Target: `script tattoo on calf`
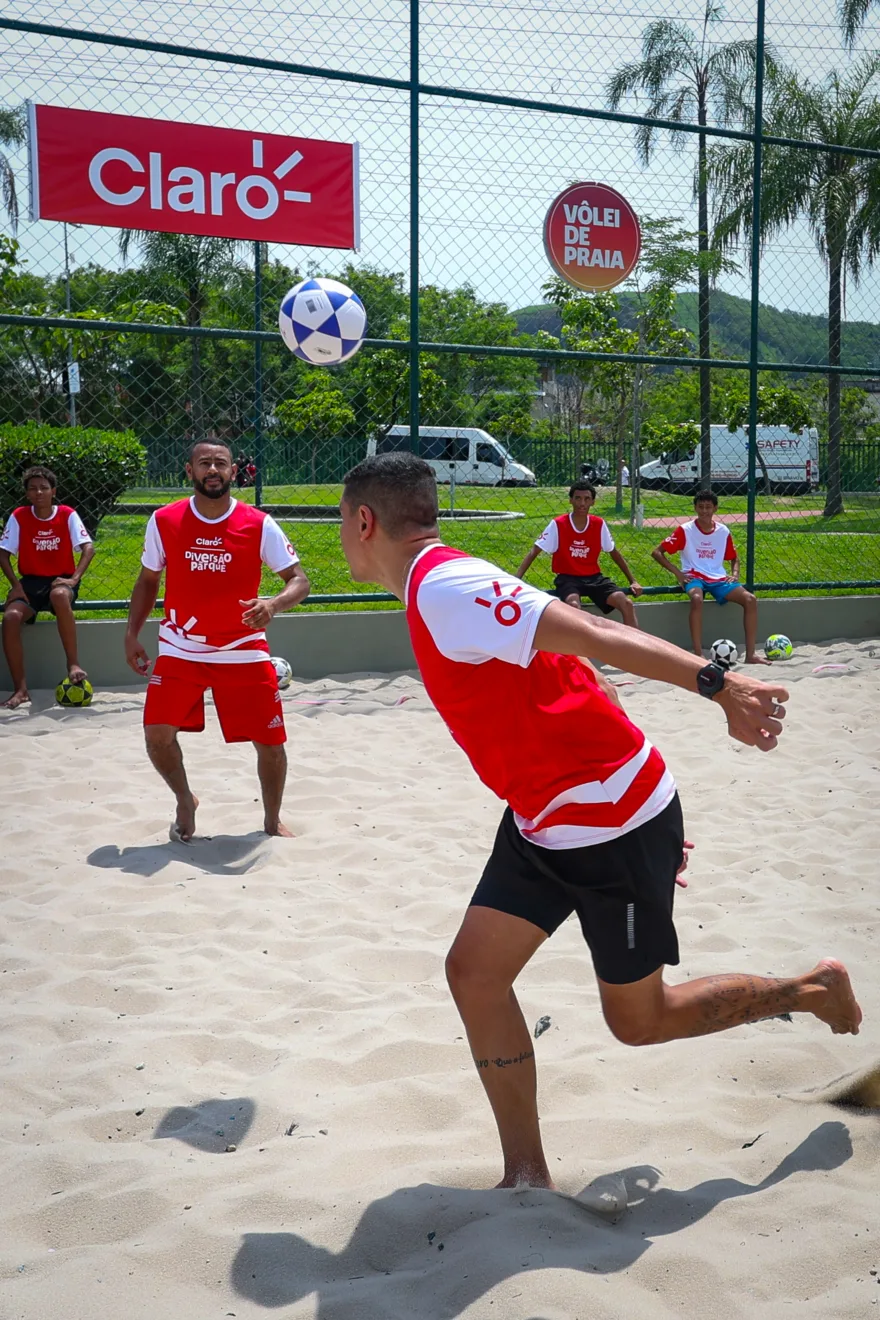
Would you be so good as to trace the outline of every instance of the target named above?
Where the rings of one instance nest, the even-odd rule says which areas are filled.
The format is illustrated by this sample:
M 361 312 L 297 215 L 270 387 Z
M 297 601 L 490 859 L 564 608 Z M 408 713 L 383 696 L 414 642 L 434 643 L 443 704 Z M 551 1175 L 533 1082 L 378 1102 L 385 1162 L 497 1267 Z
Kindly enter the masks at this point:
M 478 1069 L 485 1069 L 492 1065 L 500 1068 L 504 1068 L 508 1066 L 515 1065 L 534 1058 L 534 1051 L 530 1050 L 525 1052 L 521 1052 L 516 1056 L 505 1058 L 498 1057 L 491 1059 L 474 1057 L 474 1061 Z

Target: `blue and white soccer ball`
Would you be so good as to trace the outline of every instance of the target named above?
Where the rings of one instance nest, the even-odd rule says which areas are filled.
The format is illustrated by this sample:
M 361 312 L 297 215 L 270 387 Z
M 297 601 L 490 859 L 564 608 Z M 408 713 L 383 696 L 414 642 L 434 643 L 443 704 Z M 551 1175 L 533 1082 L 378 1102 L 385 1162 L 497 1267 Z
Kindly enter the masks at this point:
M 360 348 L 366 335 L 366 313 L 360 298 L 343 283 L 329 278 L 310 278 L 294 286 L 283 298 L 279 313 L 279 328 L 286 346 L 297 356 L 312 365 L 332 366 L 349 360 Z

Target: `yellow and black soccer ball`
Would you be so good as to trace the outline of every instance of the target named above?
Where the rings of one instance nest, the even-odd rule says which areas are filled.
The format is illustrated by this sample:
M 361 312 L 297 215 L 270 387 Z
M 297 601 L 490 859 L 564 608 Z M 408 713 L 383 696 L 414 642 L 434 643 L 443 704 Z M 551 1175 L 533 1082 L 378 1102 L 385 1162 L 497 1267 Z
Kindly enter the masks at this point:
M 64 707 L 82 707 L 91 705 L 93 695 L 93 689 L 91 683 L 86 679 L 74 683 L 69 677 L 65 677 L 57 686 L 55 692 L 56 703 Z

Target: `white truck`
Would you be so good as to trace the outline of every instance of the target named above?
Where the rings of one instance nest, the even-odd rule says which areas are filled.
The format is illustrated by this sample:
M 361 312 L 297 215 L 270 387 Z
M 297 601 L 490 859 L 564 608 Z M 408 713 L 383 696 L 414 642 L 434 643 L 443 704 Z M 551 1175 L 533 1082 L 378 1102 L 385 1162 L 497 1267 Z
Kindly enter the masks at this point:
M 819 487 L 819 450 L 817 429 L 809 427 L 797 432 L 786 427 L 762 425 L 757 427 L 757 448 L 766 468 L 772 494 L 807 494 Z M 732 432 L 724 425 L 711 425 L 711 486 L 716 493 L 741 493 L 748 488 L 748 437 L 743 427 Z M 694 494 L 701 485 L 701 455 L 698 447 L 674 450 L 640 467 L 641 488 L 663 490 L 684 494 Z M 758 491 L 764 490 L 764 474 L 759 460 L 755 466 Z
M 502 486 L 536 486 L 536 474 L 516 460 L 502 444 L 482 429 L 437 427 L 419 427 L 418 454 L 433 466 L 438 484 Z M 394 425 L 378 439 L 372 437 L 368 443 L 367 456 L 401 450 L 413 452 L 409 425 Z

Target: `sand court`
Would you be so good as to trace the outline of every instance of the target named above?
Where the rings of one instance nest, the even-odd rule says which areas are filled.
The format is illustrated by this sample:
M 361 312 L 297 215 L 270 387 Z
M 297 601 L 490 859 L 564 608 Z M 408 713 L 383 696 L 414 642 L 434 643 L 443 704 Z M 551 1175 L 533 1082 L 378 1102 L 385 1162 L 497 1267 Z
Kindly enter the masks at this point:
M 695 851 L 675 908 L 683 959 L 672 980 L 729 970 L 788 976 L 833 953 L 847 964 L 865 1015 L 860 1036 L 838 1038 L 814 1019 L 774 1020 L 693 1041 L 635 1050 L 615 1042 L 605 1026 L 580 929 L 571 919 L 538 953 L 517 984 L 528 1023 L 551 1018 L 535 1045 L 545 1146 L 561 1192 L 486 1190 L 501 1174 L 494 1126 L 444 980 L 443 960 L 490 847 L 502 806 L 478 782 L 412 674 L 299 681 L 284 695 L 291 766 L 285 810 L 295 841 L 264 836 L 252 748 L 224 745 L 211 709 L 205 735 L 182 737 L 193 789 L 202 800 L 194 846 L 168 841 L 172 802 L 143 754 L 140 691 L 98 692 L 89 711 L 61 711 L 41 692 L 31 709 L 0 713 L 3 755 L 2 1036 L 0 1315 L 38 1320 L 283 1317 L 287 1320 L 587 1320 L 777 1320 L 779 1314 L 861 1320 L 880 1307 L 879 1118 L 869 1077 L 859 1107 L 835 1083 L 880 1061 L 878 849 L 880 845 L 880 641 L 803 647 L 772 673 L 791 687 L 787 730 L 776 753 L 763 757 L 726 739 L 721 711 L 653 681 L 625 679 L 623 702 L 676 774 Z

